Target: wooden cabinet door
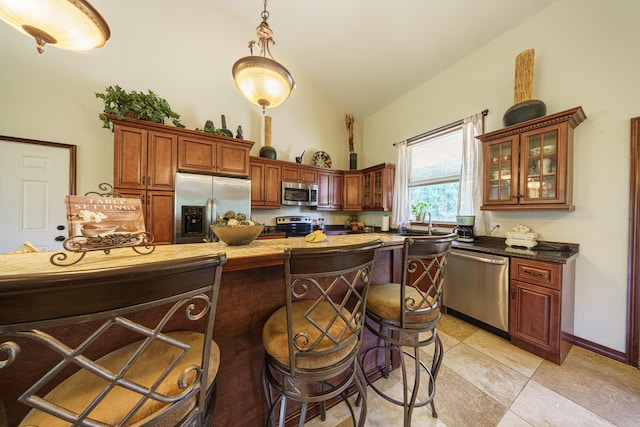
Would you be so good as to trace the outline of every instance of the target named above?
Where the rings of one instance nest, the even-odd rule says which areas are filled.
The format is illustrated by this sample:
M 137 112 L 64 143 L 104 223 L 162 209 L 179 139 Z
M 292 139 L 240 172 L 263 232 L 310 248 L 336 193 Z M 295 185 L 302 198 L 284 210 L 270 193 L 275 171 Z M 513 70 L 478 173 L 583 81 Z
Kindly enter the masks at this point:
M 263 181 L 264 204 L 265 208 L 279 209 L 281 204 L 281 189 L 280 166 L 267 164 L 264 168 L 264 183 Z
M 509 136 L 483 145 L 484 171 L 484 179 L 483 204 L 487 206 L 506 205 L 516 205 L 519 201 L 519 135 L 511 135 Z
M 124 188 L 115 188 L 115 192 L 119 193 L 126 198 L 140 198 L 144 210 L 145 226 L 145 230 L 153 234 L 155 244 L 172 244 L 174 237 L 174 199 L 175 193 L 171 191 L 146 191 L 142 190 L 138 191 Z
M 146 215 L 148 231 L 152 232 L 154 236 L 154 242 L 157 244 L 169 244 L 173 243 L 174 235 L 174 192 L 166 191 L 148 191 L 146 201 Z
M 318 183 L 318 174 L 315 170 L 309 169 L 303 167 L 295 166 L 282 166 L 282 181 L 285 182 Z
M 114 126 L 114 187 L 125 187 L 131 189 L 145 189 L 147 177 L 147 130 L 118 126 Z
M 217 159 L 215 167 L 216 173 L 232 176 L 247 177 L 249 174 L 249 147 L 240 145 L 240 146 L 236 143 L 221 141 L 217 141 L 216 156 Z
M 257 160 L 251 160 L 250 165 L 251 193 L 251 200 L 252 208 L 261 209 L 280 209 L 280 168 L 281 167 Z
M 331 208 L 331 185 L 332 179 L 331 173 L 322 171 L 323 172 L 318 172 L 318 202 L 317 209 L 322 209 L 326 210 Z
M 177 136 L 173 135 L 150 131 L 148 135 L 147 162 L 147 189 L 156 190 L 166 190 L 171 191 L 175 189 L 175 175 L 177 164 Z
M 520 155 L 520 203 L 524 205 L 529 204 L 541 205 L 550 204 L 562 204 L 571 199 L 570 187 L 567 180 L 573 172 L 567 173 L 567 169 L 573 165 L 567 155 L 569 142 L 567 137 L 568 125 L 566 122 L 523 133 L 520 137 L 521 150 Z
M 307 169 L 300 169 L 299 175 L 300 179 L 300 182 L 305 183 L 316 184 L 318 179 L 318 176 L 316 171 Z
M 292 166 L 286 166 L 288 167 L 283 166 L 281 169 L 282 181 L 285 182 L 299 182 L 299 168 Z
M 334 210 L 341 210 L 343 205 L 343 173 L 335 173 L 332 175 L 331 190 L 331 205 Z
M 387 163 L 363 170 L 363 182 L 362 186 L 363 198 L 363 209 L 370 211 L 388 211 L 392 209 L 393 197 L 393 190 L 395 175 L 395 166 Z
M 353 172 L 345 172 L 343 178 L 343 211 L 361 211 L 363 206 L 362 187 L 362 182 L 363 176 L 361 172 L 351 173 Z
M 550 355 L 559 353 L 560 337 L 560 292 L 555 290 L 511 279 L 510 322 L 510 334 L 513 340 L 523 343 L 525 348 L 538 354 L 542 354 L 534 350 L 539 350 Z
M 213 173 L 215 172 L 216 156 L 216 150 L 215 141 L 208 139 L 189 136 L 180 136 L 178 139 L 178 163 L 177 168 L 182 171 Z
M 343 176 L 340 172 L 318 171 L 318 210 L 341 210 L 342 206 Z

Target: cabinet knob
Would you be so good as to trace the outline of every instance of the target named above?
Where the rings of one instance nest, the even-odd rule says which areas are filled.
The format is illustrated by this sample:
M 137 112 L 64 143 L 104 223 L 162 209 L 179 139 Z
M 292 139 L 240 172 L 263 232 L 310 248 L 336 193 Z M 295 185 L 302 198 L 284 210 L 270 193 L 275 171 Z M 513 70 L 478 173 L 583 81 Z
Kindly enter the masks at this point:
M 511 289 L 511 298 L 514 299 L 515 299 L 515 289 L 513 286 Z
M 145 181 L 146 177 L 143 176 L 142 179 L 142 185 L 145 185 Z
M 151 178 L 149 175 L 147 178 L 147 185 L 151 185 Z

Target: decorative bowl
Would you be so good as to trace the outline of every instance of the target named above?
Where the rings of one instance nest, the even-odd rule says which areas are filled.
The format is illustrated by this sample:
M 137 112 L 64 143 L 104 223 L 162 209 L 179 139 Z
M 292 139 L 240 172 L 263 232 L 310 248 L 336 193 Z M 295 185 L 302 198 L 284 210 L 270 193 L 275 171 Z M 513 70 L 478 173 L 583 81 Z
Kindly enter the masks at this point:
M 231 246 L 245 245 L 250 243 L 258 237 L 264 229 L 264 225 L 242 226 L 235 227 L 225 226 L 213 226 L 212 224 L 211 229 L 217 237 L 228 245 Z

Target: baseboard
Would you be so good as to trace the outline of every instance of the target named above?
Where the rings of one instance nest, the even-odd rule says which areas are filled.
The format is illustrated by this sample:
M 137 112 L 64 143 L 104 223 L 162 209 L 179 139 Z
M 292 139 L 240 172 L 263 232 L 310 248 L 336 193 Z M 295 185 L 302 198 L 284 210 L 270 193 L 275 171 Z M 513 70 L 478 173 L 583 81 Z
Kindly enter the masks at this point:
M 625 364 L 628 364 L 625 352 L 624 353 L 592 342 L 563 332 L 562 334 L 562 338 L 567 341 L 575 345 L 601 355 L 612 359 Z

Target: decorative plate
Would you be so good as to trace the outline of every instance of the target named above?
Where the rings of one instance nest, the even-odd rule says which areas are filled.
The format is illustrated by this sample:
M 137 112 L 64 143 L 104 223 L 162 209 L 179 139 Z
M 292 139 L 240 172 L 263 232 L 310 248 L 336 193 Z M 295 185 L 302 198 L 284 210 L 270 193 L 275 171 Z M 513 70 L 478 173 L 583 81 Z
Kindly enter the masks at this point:
M 313 165 L 317 166 L 322 167 L 330 168 L 332 164 L 331 158 L 330 158 L 329 154 L 323 151 L 319 151 L 313 154 L 312 161 Z

